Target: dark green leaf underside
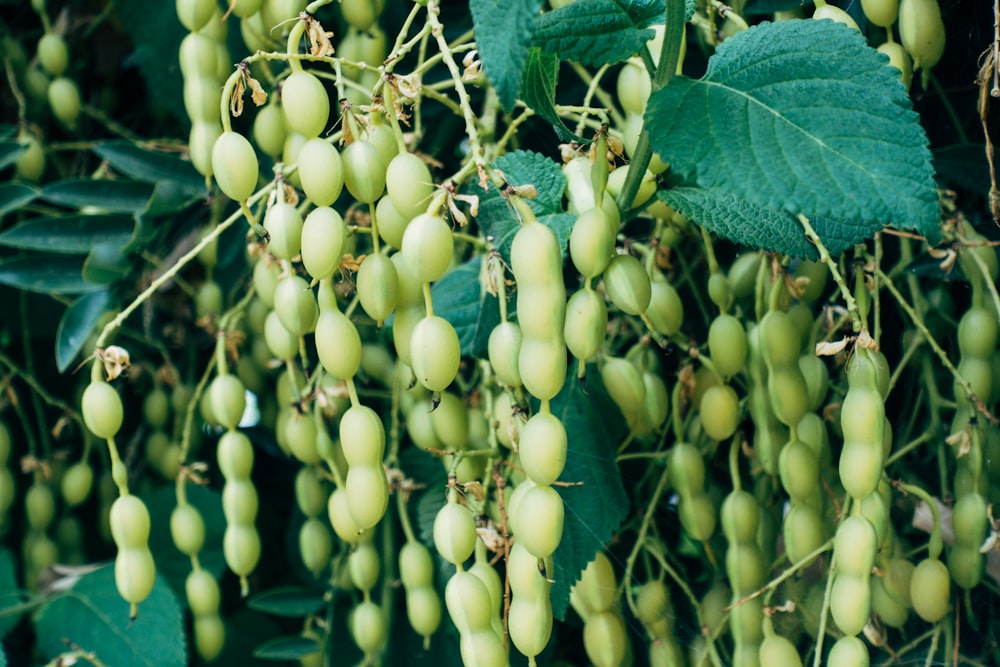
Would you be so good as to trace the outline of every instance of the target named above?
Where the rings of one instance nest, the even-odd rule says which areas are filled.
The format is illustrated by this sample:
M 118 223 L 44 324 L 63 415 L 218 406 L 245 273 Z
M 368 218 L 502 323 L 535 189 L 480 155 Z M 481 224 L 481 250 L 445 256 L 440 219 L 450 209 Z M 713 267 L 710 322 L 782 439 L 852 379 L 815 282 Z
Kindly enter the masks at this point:
M 555 109 L 555 92 L 558 80 L 559 58 L 534 46 L 529 52 L 525 68 L 521 94 L 524 102 L 540 116 L 552 125 L 561 141 L 576 141 L 587 144 L 587 140 L 574 134 L 563 122 Z
M 105 290 L 83 295 L 67 308 L 60 321 L 57 329 L 55 348 L 58 372 L 65 372 L 77 357 L 102 315 L 109 309 L 111 302 L 111 295 L 109 291 Z
M 43 189 L 41 197 L 51 203 L 75 209 L 89 207 L 96 211 L 136 214 L 144 211 L 154 189 L 152 185 L 133 181 L 102 179 L 66 179 L 49 184 Z
M 225 519 L 222 509 L 221 495 L 218 491 L 197 485 L 187 485 L 187 500 L 197 508 L 205 523 L 205 540 L 203 549 L 198 554 L 199 562 L 204 569 L 219 577 L 225 568 L 222 543 L 225 529 Z M 153 530 L 150 535 L 149 545 L 156 561 L 158 573 L 184 601 L 184 583 L 191 570 L 190 558 L 179 551 L 174 544 L 169 530 Z M 168 484 L 142 496 L 149 510 L 153 526 L 169 526 L 170 517 L 176 504 L 176 489 Z
M 65 652 L 68 641 L 86 651 L 92 651 L 103 664 L 118 667 L 181 667 L 187 664 L 187 651 L 181 611 L 176 598 L 164 580 L 158 579 L 151 594 L 139 607 L 138 618 L 129 620 L 129 604 L 122 599 L 115 586 L 114 568 L 110 565 L 83 576 L 67 594 L 53 598 L 37 617 L 35 626 L 39 651 L 50 660 Z
M 810 20 L 758 25 L 725 41 L 710 61 L 706 75 L 700 81 L 679 77 L 652 96 L 645 114 L 654 150 L 680 175 L 704 188 L 726 191 L 759 207 L 852 222 L 873 232 L 886 225 L 917 231 L 935 244 L 940 238 L 937 198 L 926 137 L 894 70 L 886 66 L 885 57 L 868 47 L 858 33 L 836 22 Z M 853 238 L 854 231 L 840 231 L 835 238 Z
M 569 600 L 570 589 L 586 566 L 610 540 L 628 513 L 629 503 L 615 461 L 615 447 L 624 435 L 619 413 L 606 393 L 596 371 L 592 368 L 582 388 L 572 376 L 568 378 L 560 394 L 553 399 L 550 410 L 564 422 L 569 438 L 569 448 L 566 467 L 559 479 L 574 485 L 555 487 L 563 498 L 565 507 L 565 520 L 562 539 L 554 555 L 555 581 L 552 587 L 553 615 L 560 620 L 564 619 Z
M 0 141 L 0 170 L 14 163 L 28 148 L 28 144 L 15 141 Z
M 135 222 L 129 215 L 71 215 L 33 219 L 0 233 L 0 245 L 27 250 L 33 250 L 68 254 L 89 253 L 96 244 L 111 242 L 122 246 L 129 241 L 133 234 Z
M 254 649 L 253 656 L 259 659 L 280 661 L 297 660 L 305 656 L 315 653 L 321 649 L 320 645 L 315 639 L 299 636 L 289 636 L 270 640 Z
M 86 282 L 83 278 L 82 273 L 84 258 L 79 256 L 53 255 L 33 255 L 17 257 L 0 262 L 0 284 L 28 291 L 46 294 L 81 294 L 101 290 L 102 286 Z
M 531 43 L 534 21 L 542 5 L 542 0 L 470 0 L 469 7 L 472 15 L 476 42 L 486 76 L 495 89 L 503 109 L 508 112 L 512 111 L 518 96 L 528 52 Z
M 293 618 L 301 618 L 317 612 L 322 608 L 324 603 L 322 593 L 302 588 L 289 586 L 271 589 L 254 595 L 248 599 L 247 604 L 251 609 L 274 615 Z
M 35 186 L 25 183 L 12 182 L 10 183 L 0 184 L 0 218 L 13 211 L 29 203 L 39 196 L 41 190 Z
M 149 150 L 128 142 L 119 141 L 100 144 L 91 149 L 102 159 L 106 161 L 120 174 L 146 183 L 155 184 L 165 181 L 175 182 L 189 195 L 206 195 L 205 179 L 195 169 L 191 163 L 180 159 L 172 154 L 161 151 Z
M 480 278 L 481 257 L 476 256 L 447 274 L 432 287 L 432 295 L 435 311 L 451 323 L 459 337 L 462 357 L 486 358 L 489 333 L 500 322 L 498 299 L 482 290 Z

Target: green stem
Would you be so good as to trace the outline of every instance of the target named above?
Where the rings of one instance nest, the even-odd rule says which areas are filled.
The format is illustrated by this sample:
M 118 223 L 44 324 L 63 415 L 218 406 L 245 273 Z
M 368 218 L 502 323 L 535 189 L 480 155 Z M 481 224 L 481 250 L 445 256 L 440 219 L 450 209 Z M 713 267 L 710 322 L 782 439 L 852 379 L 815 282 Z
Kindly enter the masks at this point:
M 243 217 L 243 211 L 233 213 L 208 234 L 204 235 L 200 241 L 189 251 L 179 258 L 174 264 L 155 280 L 109 323 L 105 326 L 97 340 L 97 347 L 103 347 L 113 331 L 122 325 L 131 314 L 154 295 L 161 287 L 172 279 L 189 263 L 198 257 L 202 250 L 210 244 L 216 241 L 223 232 Z M 253 203 L 267 196 L 274 187 L 272 182 L 255 193 L 248 199 L 247 204 Z
M 922 488 L 914 484 L 897 483 L 897 487 L 901 492 L 913 495 L 924 501 L 927 504 L 932 516 L 933 524 L 932 530 L 928 542 L 928 556 L 934 559 L 938 559 L 943 549 L 943 542 L 941 530 L 941 523 L 940 512 L 934 498 Z
M 655 71 L 650 73 L 651 79 L 651 91 L 654 93 L 669 84 L 676 71 L 680 56 L 685 24 L 685 0 L 666 0 L 665 29 L 664 39 Z M 649 132 L 645 122 L 639 135 L 627 176 L 616 202 L 623 215 L 628 212 L 652 156 L 652 151 L 649 141 Z
M 854 296 L 827 249 L 805 216 L 800 214 L 798 219 L 804 230 L 807 237 L 816 247 L 820 255 L 820 259 L 827 265 L 834 280 L 837 285 L 846 304 L 847 310 L 851 317 L 853 330 L 860 333 L 866 326 L 862 320 Z

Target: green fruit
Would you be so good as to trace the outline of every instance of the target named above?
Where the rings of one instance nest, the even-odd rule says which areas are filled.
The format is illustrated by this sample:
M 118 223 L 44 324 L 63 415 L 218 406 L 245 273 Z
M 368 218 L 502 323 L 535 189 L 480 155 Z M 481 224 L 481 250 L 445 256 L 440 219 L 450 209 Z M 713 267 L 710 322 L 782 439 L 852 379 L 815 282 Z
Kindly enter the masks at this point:
M 284 82 L 281 89 L 282 109 L 288 128 L 308 139 L 318 137 L 327 125 L 330 109 L 329 97 L 321 80 L 309 71 L 299 71 L 291 74 Z
M 298 153 L 298 168 L 299 180 L 306 195 L 316 206 L 327 207 L 334 203 L 341 193 L 344 184 L 342 159 L 339 152 L 330 142 L 317 138 L 312 138 L 305 142 Z
M 451 563 L 458 565 L 462 564 L 472 555 L 477 537 L 475 523 L 471 512 L 460 504 L 448 502 L 438 512 L 434 521 L 433 530 L 435 547 L 441 557 Z
M 274 159 L 278 159 L 282 154 L 288 134 L 283 113 L 281 106 L 275 103 L 270 103 L 259 109 L 255 117 L 252 129 L 252 135 L 259 148 Z
M 94 476 L 93 469 L 87 461 L 80 461 L 67 468 L 63 475 L 60 486 L 62 495 L 67 504 L 72 507 L 80 505 L 88 498 L 93 487 Z
M 529 479 L 540 485 L 549 485 L 558 479 L 566 464 L 568 440 L 565 428 L 558 418 L 549 413 L 538 413 L 530 418 L 521 429 L 519 445 L 520 463 Z
M 739 422 L 740 413 L 738 397 L 733 389 L 727 385 L 715 385 L 706 389 L 701 398 L 699 410 L 702 426 L 706 434 L 714 440 L 721 441 L 727 439 L 733 435 Z
M 52 522 L 55 516 L 56 502 L 52 489 L 48 484 L 36 481 L 29 488 L 25 496 L 25 511 L 28 525 L 32 530 L 44 532 Z
M 136 495 L 125 495 L 115 500 L 110 509 L 110 527 L 113 539 L 120 549 L 136 549 L 146 547 L 150 530 L 150 517 L 145 505 Z
M 943 618 L 947 612 L 950 605 L 950 577 L 947 567 L 939 560 L 935 558 L 926 558 L 918 564 L 912 573 L 910 581 L 910 597 L 914 611 L 925 621 L 929 623 L 935 623 Z
M 507 386 L 516 387 L 522 385 L 518 364 L 518 359 L 523 337 L 520 327 L 515 322 L 505 321 L 494 327 L 488 340 L 488 356 L 494 372 L 499 381 Z
M 540 559 L 552 556 L 562 537 L 565 510 L 562 498 L 550 485 L 536 485 L 528 490 L 518 505 L 516 522 L 517 528 L 516 539 L 520 541 L 528 552 Z
M 238 133 L 230 131 L 221 133 L 212 148 L 211 160 L 212 170 L 221 191 L 233 200 L 240 202 L 246 201 L 253 193 L 256 187 L 258 176 L 258 163 L 255 151 L 249 141 Z
M 345 488 L 347 495 L 347 508 L 352 518 L 359 529 L 366 530 L 375 526 L 384 515 L 388 506 L 389 489 L 385 471 L 380 463 L 379 465 L 360 465 L 350 467 L 345 482 Z
M 374 144 L 364 141 L 356 141 L 346 146 L 342 154 L 345 184 L 350 194 L 358 201 L 371 204 L 377 201 L 385 188 L 386 180 L 386 166 L 381 154 Z
M 362 307 L 371 318 L 380 324 L 392 314 L 397 304 L 399 291 L 398 276 L 394 264 L 390 258 L 381 254 L 374 254 L 366 257 L 359 269 L 357 275 L 357 294 Z
M 297 275 L 290 275 L 279 281 L 275 294 L 275 311 L 283 325 L 289 332 L 298 337 L 312 332 L 316 327 L 319 311 L 316 297 L 305 280 Z
M 451 324 L 446 320 L 436 315 L 421 319 L 413 329 L 410 340 L 410 351 L 413 371 L 420 384 L 430 391 L 437 392 L 442 391 L 448 387 L 457 375 L 461 359 L 460 346 L 457 334 Z M 522 345 L 522 358 L 524 349 Z M 523 363 L 521 367 L 523 374 Z
M 650 278 L 641 262 L 636 258 L 630 255 L 614 255 L 604 272 L 604 285 L 609 297 L 613 304 L 623 312 L 630 315 L 638 315 L 647 309 L 651 301 L 652 291 Z
M 170 529 L 173 542 L 179 551 L 186 555 L 192 556 L 200 552 L 204 544 L 205 532 L 205 524 L 200 512 L 192 505 L 186 503 L 177 505 L 170 515 Z
M 195 617 L 216 615 L 219 611 L 221 596 L 216 578 L 208 571 L 203 569 L 195 569 L 190 572 L 185 580 L 185 591 L 190 609 Z
M 186 29 L 192 32 L 197 32 L 206 26 L 212 17 L 216 9 L 216 3 L 211 0 L 176 0 L 175 7 L 177 17 Z
M 86 387 L 81 400 L 81 412 L 87 427 L 97 437 L 105 439 L 112 439 L 120 429 L 123 421 L 123 408 L 121 400 L 116 390 L 109 384 L 105 382 L 92 382 Z
M 315 280 L 321 280 L 332 277 L 339 267 L 342 259 L 347 233 L 347 227 L 341 215 L 335 210 L 327 206 L 320 206 L 309 213 L 303 222 L 300 249 L 302 262 L 310 276 Z
M 270 238 L 268 249 L 271 254 L 280 259 L 290 260 L 299 254 L 301 250 L 303 223 L 302 217 L 296 207 L 286 202 L 278 202 L 271 206 L 264 215 L 263 225 Z M 218 179 L 218 170 L 216 172 Z
M 603 209 L 595 207 L 583 212 L 574 223 L 570 238 L 569 252 L 574 265 L 582 276 L 589 278 L 596 277 L 606 269 L 613 256 L 615 237 L 607 215 Z
M 70 128 L 74 128 L 81 111 L 81 101 L 79 89 L 75 81 L 66 77 L 57 77 L 50 82 L 47 91 L 47 97 L 52 113 L 61 123 Z
M 152 591 L 155 582 L 156 572 L 152 554 L 148 548 L 123 548 L 119 550 L 115 560 L 114 566 L 116 586 L 119 593 L 124 600 L 132 604 L 137 604 L 147 598 Z
M 454 239 L 450 225 L 440 215 L 424 214 L 416 215 L 408 224 L 402 238 L 402 252 L 412 272 L 421 283 L 433 282 L 444 276 L 451 264 L 454 251 Z
M 399 153 L 388 162 L 386 173 L 386 188 L 397 212 L 405 218 L 412 219 L 425 212 L 435 188 L 429 169 L 424 161 L 412 153 Z
M 69 59 L 68 47 L 63 37 L 57 33 L 46 32 L 39 41 L 37 47 L 37 54 L 39 65 L 51 76 L 58 77 L 63 75 L 68 65 Z
M 583 361 L 591 359 L 599 352 L 606 338 L 608 319 L 607 308 L 603 298 L 595 289 L 580 289 L 573 293 L 566 305 L 564 328 L 564 337 L 567 347 L 576 359 Z
M 211 411 L 217 423 L 230 430 L 235 429 L 239 424 L 244 414 L 246 407 L 246 390 L 242 383 L 236 375 L 227 373 L 215 377 L 209 385 L 206 391 L 206 396 L 211 405 Z

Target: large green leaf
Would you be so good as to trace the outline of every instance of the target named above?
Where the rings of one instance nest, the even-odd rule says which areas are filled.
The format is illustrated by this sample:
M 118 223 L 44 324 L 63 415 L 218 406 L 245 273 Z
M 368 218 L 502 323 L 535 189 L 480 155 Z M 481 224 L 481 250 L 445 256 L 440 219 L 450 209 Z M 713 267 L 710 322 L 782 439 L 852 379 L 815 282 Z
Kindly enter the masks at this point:
M 542 0 L 470 0 L 469 6 L 473 20 L 476 42 L 486 76 L 495 89 L 503 109 L 508 112 L 512 111 L 519 93 L 523 72 L 531 44 L 534 21 L 542 6 Z
M 451 323 L 459 337 L 462 356 L 481 358 L 486 358 L 489 333 L 500 322 L 498 299 L 484 291 L 480 279 L 481 256 L 476 256 L 447 274 L 432 287 L 432 295 L 435 311 Z
M 569 445 L 567 464 L 559 480 L 572 485 L 555 487 L 564 500 L 565 518 L 562 538 L 554 556 L 555 579 L 552 589 L 553 615 L 563 621 L 569 601 L 570 589 L 597 551 L 604 548 L 627 515 L 629 504 L 615 460 L 616 446 L 625 435 L 620 414 L 605 391 L 597 373 L 590 373 L 583 385 L 569 377 L 561 392 L 551 402 L 551 412 L 562 420 L 567 430 Z
M 534 35 L 534 44 L 551 53 L 557 54 L 561 59 L 572 60 L 591 66 L 598 66 L 620 62 L 637 53 L 654 34 L 652 29 L 640 27 L 648 18 L 648 3 L 630 3 L 630 8 L 638 10 L 633 17 L 617 0 L 575 0 L 561 8 L 545 13 L 536 20 Z M 663 15 L 663 5 L 661 1 L 659 15 Z
M 34 200 L 41 193 L 40 189 L 27 183 L 19 182 L 8 183 L 0 184 L 0 218 L 13 211 L 18 209 Z
M 56 333 L 55 347 L 57 368 L 60 373 L 65 372 L 75 360 L 103 314 L 108 310 L 111 304 L 111 294 L 107 289 L 81 296 L 68 307 L 60 320 Z
M 260 592 L 247 599 L 247 605 L 252 609 L 274 615 L 293 618 L 303 618 L 308 615 L 318 613 L 324 605 L 324 598 L 323 593 L 299 587 L 284 586 Z
M 679 175 L 705 188 L 726 191 L 759 207 L 853 222 L 875 231 L 884 224 L 914 230 L 936 243 L 940 238 L 937 199 L 927 139 L 896 72 L 856 31 L 836 22 L 808 20 L 757 25 L 725 41 L 710 60 L 706 75 L 698 81 L 679 76 L 651 96 L 645 116 L 653 148 Z
M 99 212 L 138 213 L 144 211 L 153 192 L 153 185 L 134 181 L 103 179 L 84 179 L 66 179 L 52 183 L 43 189 L 41 197 L 52 203 L 74 209 L 89 208 Z
M 181 75 L 177 55 L 179 46 L 187 31 L 177 18 L 175 2 L 149 2 L 145 0 L 116 0 L 115 11 L 122 25 L 128 26 L 132 40 L 131 49 L 128 53 L 128 64 L 137 66 L 145 81 L 145 89 L 150 92 L 142 98 L 160 106 L 160 110 L 173 114 L 175 118 L 185 124 L 189 122 L 184 105 L 180 103 L 183 98 L 183 79 Z M 122 91 L 122 95 L 136 95 L 138 91 Z M 230 21 L 230 32 L 234 27 L 235 21 Z
M 59 255 L 31 255 L 12 258 L 0 262 L 0 285 L 5 285 L 32 292 L 44 294 L 80 294 L 102 290 L 102 286 L 85 281 L 82 274 L 84 258 L 79 256 Z
M 492 165 L 504 174 L 508 183 L 517 186 L 531 184 L 537 189 L 537 196 L 527 201 L 537 217 L 555 230 L 560 241 L 560 246 L 564 252 L 574 218 L 562 212 L 562 200 L 566 179 L 559 165 L 543 155 L 527 151 L 517 151 L 497 158 Z M 493 242 L 503 258 L 509 264 L 510 245 L 520 223 L 506 201 L 494 187 L 485 193 L 477 188 L 476 192 L 481 197 L 477 221 L 483 233 L 493 238 Z
M 28 144 L 17 141 L 0 141 L 0 170 L 14 163 L 28 148 Z
M 28 595 L 18 587 L 17 573 L 13 555 L 8 548 L 0 549 L 0 638 L 4 637 L 17 626 L 24 611 L 24 604 Z
M 791 256 L 812 259 L 819 257 L 816 248 L 806 239 L 802 225 L 788 212 L 760 207 L 722 191 L 695 187 L 679 187 L 658 191 L 657 197 L 699 225 L 723 237 L 750 247 L 784 253 Z M 837 255 L 857 243 L 869 238 L 880 229 L 880 225 L 838 221 L 815 216 L 810 222 L 830 252 Z
M 123 175 L 145 183 L 156 184 L 166 181 L 176 183 L 188 195 L 207 195 L 205 179 L 198 173 L 190 162 L 177 158 L 176 154 L 144 148 L 133 143 L 121 141 L 115 141 L 98 144 L 92 149 L 100 158 L 106 161 L 117 171 Z
M 0 245 L 27 250 L 33 250 L 57 253 L 78 254 L 87 254 L 99 243 L 117 243 L 120 247 L 130 240 L 134 232 L 135 222 L 130 216 L 117 214 L 99 215 L 73 215 L 39 218 L 28 220 L 0 234 Z
M 149 510 L 152 526 L 162 526 L 166 529 L 150 531 L 149 546 L 154 555 L 159 573 L 178 596 L 184 596 L 184 583 L 191 570 L 191 558 L 180 552 L 173 543 L 168 527 L 171 515 L 176 505 L 176 487 L 168 484 L 142 496 Z M 226 567 L 222 549 L 225 521 L 219 492 L 203 486 L 187 484 L 186 491 L 188 501 L 199 510 L 205 524 L 205 540 L 203 549 L 198 554 L 199 564 L 218 578 Z
M 138 617 L 131 621 L 129 617 L 129 604 L 117 593 L 113 566 L 107 566 L 81 577 L 68 592 L 53 599 L 42 609 L 35 622 L 38 651 L 50 660 L 65 652 L 68 641 L 84 650 L 92 652 L 103 664 L 118 667 L 183 667 L 187 665 L 186 641 L 180 606 L 172 591 L 163 579 L 158 578 L 150 596 L 139 605 Z
M 552 124 L 560 140 L 587 143 L 587 140 L 574 134 L 563 122 L 555 109 L 555 91 L 558 80 L 559 58 L 553 54 L 544 51 L 538 47 L 531 47 L 524 70 L 524 79 L 522 85 L 522 96 L 525 103 L 541 117 Z

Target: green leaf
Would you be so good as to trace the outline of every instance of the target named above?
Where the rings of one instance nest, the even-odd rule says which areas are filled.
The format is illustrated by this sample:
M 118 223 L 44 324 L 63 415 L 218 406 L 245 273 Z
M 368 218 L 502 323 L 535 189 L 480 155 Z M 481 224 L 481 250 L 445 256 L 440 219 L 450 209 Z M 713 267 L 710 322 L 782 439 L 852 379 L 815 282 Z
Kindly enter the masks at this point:
M 542 118 L 551 123 L 561 141 L 577 141 L 587 144 L 587 140 L 574 134 L 563 122 L 555 109 L 555 91 L 558 79 L 559 59 L 553 54 L 545 52 L 540 47 L 531 47 L 524 70 L 524 79 L 521 92 L 524 102 Z
M 82 178 L 57 181 L 45 187 L 40 197 L 51 203 L 75 209 L 87 207 L 97 211 L 135 214 L 144 211 L 153 192 L 153 185 L 132 181 L 104 179 L 92 179 Z
M 129 620 L 129 605 L 117 592 L 113 567 L 109 565 L 81 577 L 67 593 L 53 599 L 42 609 L 35 622 L 37 649 L 49 660 L 65 652 L 68 640 L 83 650 L 91 652 L 104 664 L 119 667 L 184 667 L 187 663 L 186 642 L 180 607 L 170 587 L 159 576 L 149 597 L 139 605 L 138 618 Z
M 65 372 L 75 360 L 103 314 L 111 307 L 111 293 L 107 289 L 81 296 L 68 307 L 60 320 L 56 333 L 55 347 L 57 368 L 60 373 Z
M 15 210 L 16 210 L 29 203 L 39 196 L 42 190 L 32 185 L 21 182 L 12 182 L 10 183 L 0 184 L 0 218 Z
M 32 250 L 71 254 L 88 253 L 99 243 L 110 242 L 122 246 L 130 240 L 134 232 L 135 222 L 130 216 L 113 214 L 105 215 L 70 215 L 30 219 L 0 234 L 0 245 L 27 250 Z
M 14 163 L 28 148 L 28 144 L 17 141 L 0 141 L 0 170 Z
M 795 217 L 786 212 L 760 207 L 722 191 L 693 187 L 679 187 L 657 192 L 658 198 L 699 225 L 724 238 L 754 248 L 784 253 L 791 256 L 814 259 L 819 256 L 815 248 L 805 237 L 803 229 Z M 878 230 L 865 227 L 859 228 L 849 225 L 825 225 L 826 219 L 816 218 L 809 221 L 832 253 L 840 253 L 853 243 L 863 240 Z M 837 236 L 846 230 L 856 230 L 855 235 L 847 239 Z
M 485 292 L 481 285 L 480 278 L 481 256 L 476 256 L 445 275 L 432 286 L 432 295 L 435 311 L 451 323 L 459 337 L 462 356 L 486 359 L 488 338 L 492 330 L 500 321 L 497 298 Z
M 19 128 L 16 124 L 2 123 L 4 124 L 0 124 L 0 140 L 5 140 L 13 136 L 17 133 Z
M 275 638 L 258 646 L 252 653 L 255 658 L 267 660 L 297 660 L 302 657 L 321 650 L 320 644 L 314 639 L 297 635 Z
M 81 294 L 102 290 L 102 286 L 86 282 L 83 278 L 82 273 L 84 258 L 77 256 L 53 255 L 31 255 L 12 258 L 0 262 L 0 285 L 5 285 L 32 292 L 44 294 Z
M 322 593 L 300 587 L 287 586 L 270 589 L 256 594 L 247 600 L 247 604 L 250 608 L 261 612 L 284 617 L 301 618 L 318 612 L 325 605 Z
M 637 53 L 655 34 L 652 29 L 637 27 L 637 23 L 624 7 L 614 0 L 576 0 L 560 8 L 546 13 L 536 20 L 533 44 L 566 60 L 573 60 L 588 66 L 598 66 L 620 62 Z M 642 21 L 648 20 L 643 11 L 638 11 L 637 16 Z
M 493 166 L 503 172 L 508 183 L 514 185 L 531 184 L 537 189 L 537 197 L 527 200 L 537 217 L 555 230 L 560 240 L 560 246 L 564 252 L 574 217 L 563 213 L 562 199 L 566 184 L 566 179 L 560 166 L 552 160 L 540 154 L 528 151 L 516 151 L 500 157 L 494 161 Z M 475 192 L 481 197 L 477 222 L 485 235 L 493 237 L 494 243 L 505 261 L 509 262 L 510 244 L 520 224 L 505 200 L 493 187 L 487 193 L 475 187 Z
M 24 611 L 24 604 L 29 596 L 18 587 L 16 567 L 13 556 L 9 549 L 3 548 L 0 552 L 0 638 L 4 637 L 17 626 Z
M 114 141 L 99 144 L 92 149 L 100 158 L 106 161 L 120 174 L 145 183 L 156 184 L 166 181 L 175 183 L 189 196 L 207 196 L 205 178 L 197 172 L 189 161 L 181 160 L 173 153 L 148 149 L 132 143 L 123 141 Z
M 118 0 L 115 4 L 115 12 L 122 25 L 129 27 L 129 34 L 138 37 L 131 41 L 128 62 L 131 66 L 137 66 L 146 83 L 145 89 L 151 93 L 142 97 L 145 102 L 160 106 L 160 111 L 174 114 L 175 118 L 185 124 L 189 122 L 184 107 L 180 102 L 183 98 L 183 81 L 176 55 L 180 44 L 187 31 L 177 18 L 175 5 L 168 2 L 149 2 L 145 0 Z M 122 91 L 128 95 L 137 95 L 138 91 Z M 235 26 L 230 22 L 230 31 Z M 164 54 L 173 54 L 169 59 Z
M 636 26 L 643 27 L 664 23 L 666 10 L 664 0 L 616 0 L 617 4 L 624 10 Z
M 990 170 L 989 163 L 986 157 L 986 149 L 984 144 L 971 143 L 960 143 L 933 149 L 934 166 L 939 178 L 945 183 L 959 186 L 967 189 L 977 194 L 987 194 L 990 187 Z
M 190 557 L 180 552 L 173 543 L 169 528 L 170 517 L 176 504 L 176 488 L 172 485 L 163 485 L 141 497 L 149 509 L 152 526 L 162 526 L 166 529 L 150 531 L 149 546 L 155 558 L 158 573 L 181 599 L 186 601 L 184 585 L 191 568 Z M 186 493 L 188 501 L 198 509 L 205 523 L 205 540 L 203 548 L 198 555 L 200 565 L 218 578 L 226 568 L 222 548 L 225 520 L 222 510 L 221 496 L 218 491 L 203 486 L 188 484 Z
M 570 589 L 597 551 L 604 548 L 627 515 L 629 503 L 615 460 L 615 447 L 625 435 L 619 412 L 605 391 L 597 373 L 591 372 L 582 387 L 572 376 L 568 378 L 561 392 L 552 400 L 551 410 L 565 425 L 569 440 L 567 463 L 560 480 L 574 485 L 555 487 L 564 500 L 565 518 L 562 538 L 554 556 L 555 579 L 551 592 L 554 617 L 563 621 L 569 601 Z
M 711 58 L 705 76 L 698 81 L 679 76 L 651 96 L 645 116 L 653 148 L 682 177 L 702 187 L 726 192 L 762 208 L 849 221 L 873 230 L 889 224 L 923 234 L 933 244 L 940 240 L 937 197 L 926 137 L 907 94 L 883 55 L 868 47 L 859 33 L 836 22 L 807 20 L 760 24 L 725 41 Z M 843 231 L 837 237 L 852 237 L 853 232 Z
M 542 6 L 542 0 L 470 0 L 469 7 L 472 14 L 476 43 L 486 76 L 495 89 L 501 105 L 505 112 L 512 112 L 518 96 L 536 18 Z

